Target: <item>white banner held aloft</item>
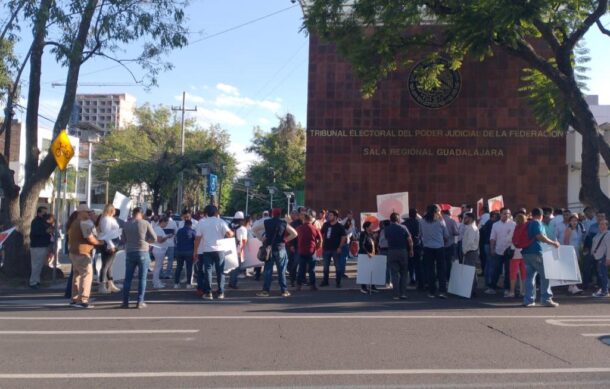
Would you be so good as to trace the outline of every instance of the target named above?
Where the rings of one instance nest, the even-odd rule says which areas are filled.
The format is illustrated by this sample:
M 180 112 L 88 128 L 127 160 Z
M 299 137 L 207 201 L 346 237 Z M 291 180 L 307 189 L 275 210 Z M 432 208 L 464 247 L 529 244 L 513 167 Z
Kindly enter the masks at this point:
M 217 250 L 224 252 L 224 271 L 228 272 L 240 266 L 237 254 L 236 243 L 235 238 L 227 238 L 216 241 L 216 246 Z
M 402 217 L 407 217 L 409 209 L 409 196 L 408 192 L 400 192 L 402 193 L 397 193 L 377 195 L 377 212 L 380 220 L 389 220 L 392 213 L 396 212 Z
M 504 196 L 501 195 L 488 199 L 488 206 L 489 212 L 498 211 L 504 207 L 504 202 L 503 197 Z
M 471 295 L 473 287 L 475 274 L 475 268 L 476 267 L 462 264 L 456 261 L 452 264 L 451 269 L 450 277 L 448 285 L 448 293 L 471 299 Z
M 241 265 L 242 269 L 253 267 L 260 267 L 264 266 L 264 263 L 258 260 L 257 255 L 259 249 L 262 245 L 262 243 L 258 238 L 253 237 L 248 239 L 244 251 L 244 259 Z
M 582 282 L 581 274 L 578 263 L 578 259 L 574 247 L 570 245 L 561 245 L 558 249 L 554 248 L 543 252 L 543 262 L 545 274 L 545 278 L 549 279 L 551 286 L 570 285 Z
M 373 231 L 378 231 L 380 227 L 380 222 L 378 214 L 375 212 L 361 212 L 360 215 L 361 229 L 363 230 L 364 229 L 363 224 L 368 221 L 372 223 L 373 229 Z
M 113 200 L 113 204 L 114 208 L 120 210 L 120 214 L 119 218 L 125 221 L 129 218 L 129 211 L 131 208 L 131 202 L 130 198 L 126 196 L 119 192 L 115 192 L 115 195 Z
M 357 279 L 355 283 L 365 285 L 385 285 L 386 279 L 386 271 L 387 261 L 386 256 L 378 255 L 370 257 L 365 254 L 358 255 L 357 274 Z

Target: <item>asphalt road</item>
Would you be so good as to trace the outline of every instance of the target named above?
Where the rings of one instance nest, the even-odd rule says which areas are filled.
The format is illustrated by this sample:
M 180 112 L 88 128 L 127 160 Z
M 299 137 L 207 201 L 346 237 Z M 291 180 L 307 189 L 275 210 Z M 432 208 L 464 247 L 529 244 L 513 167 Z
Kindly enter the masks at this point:
M 255 297 L 260 285 L 248 279 L 238 291 L 228 291 L 225 301 L 203 302 L 190 290 L 148 291 L 148 309 L 118 310 L 120 296 L 96 296 L 95 309 L 81 310 L 69 308 L 58 290 L 0 290 L 0 388 L 175 388 L 217 387 L 450 388 L 610 388 L 610 346 L 604 345 L 598 338 L 610 332 L 610 299 L 599 301 L 586 297 L 556 296 L 560 308 L 522 308 L 519 300 L 485 296 L 470 300 L 451 296 L 448 300 L 429 299 L 426 294 L 411 291 L 407 301 L 391 301 L 389 290 L 372 296 L 360 294 L 352 279 L 341 289 L 325 288 L 317 292 L 296 292 L 289 298 L 281 298 L 274 281 L 271 298 Z

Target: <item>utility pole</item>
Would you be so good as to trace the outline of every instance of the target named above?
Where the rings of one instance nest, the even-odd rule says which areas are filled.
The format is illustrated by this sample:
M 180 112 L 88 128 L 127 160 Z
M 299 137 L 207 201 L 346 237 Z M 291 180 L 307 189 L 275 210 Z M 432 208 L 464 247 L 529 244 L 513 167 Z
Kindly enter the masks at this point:
M 187 92 L 183 91 L 182 100 L 182 105 L 179 107 L 172 106 L 172 111 L 181 111 L 181 155 L 183 158 L 185 151 L 185 111 L 197 111 L 197 107 L 188 110 L 185 106 L 185 96 Z M 183 172 L 181 170 L 179 178 L 179 184 L 178 188 L 177 197 L 176 212 L 181 212 L 183 200 L 184 176 Z

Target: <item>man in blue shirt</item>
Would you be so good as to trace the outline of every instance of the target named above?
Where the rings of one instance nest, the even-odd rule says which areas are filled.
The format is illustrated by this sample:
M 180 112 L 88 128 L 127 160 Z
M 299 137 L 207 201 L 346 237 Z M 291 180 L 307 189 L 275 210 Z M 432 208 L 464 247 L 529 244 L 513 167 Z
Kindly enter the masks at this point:
M 532 307 L 536 306 L 535 301 L 536 297 L 535 280 L 536 275 L 540 274 L 541 305 L 548 307 L 557 307 L 559 304 L 553 301 L 553 296 L 549 282 L 545 277 L 542 253 L 543 253 L 542 242 L 558 248 L 560 243 L 550 239 L 546 236 L 544 227 L 542 223 L 543 211 L 539 208 L 534 208 L 531 213 L 532 219 L 528 224 L 528 238 L 533 241 L 530 245 L 522 250 L 522 254 L 526 265 L 526 275 L 524 301 L 524 306 L 528 307 Z

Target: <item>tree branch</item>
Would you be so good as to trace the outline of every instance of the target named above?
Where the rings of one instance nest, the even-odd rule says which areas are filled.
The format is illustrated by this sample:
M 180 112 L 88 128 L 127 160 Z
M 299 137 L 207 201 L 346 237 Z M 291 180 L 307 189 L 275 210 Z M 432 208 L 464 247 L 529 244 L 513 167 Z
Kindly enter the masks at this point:
M 555 53 L 560 47 L 560 44 L 551 27 L 548 23 L 545 23 L 537 18 L 534 22 L 534 25 L 542 35 L 544 39 Z
M 599 19 L 596 22 L 597 25 L 601 33 L 605 35 L 610 36 L 610 29 L 605 28 Z
M 583 22 L 581 26 L 574 31 L 572 33 L 564 43 L 562 47 L 567 51 L 571 51 L 575 46 L 580 39 L 581 39 L 594 23 L 596 23 L 608 10 L 608 0 L 599 0 L 598 4 L 595 10 L 590 14 L 587 17 Z

